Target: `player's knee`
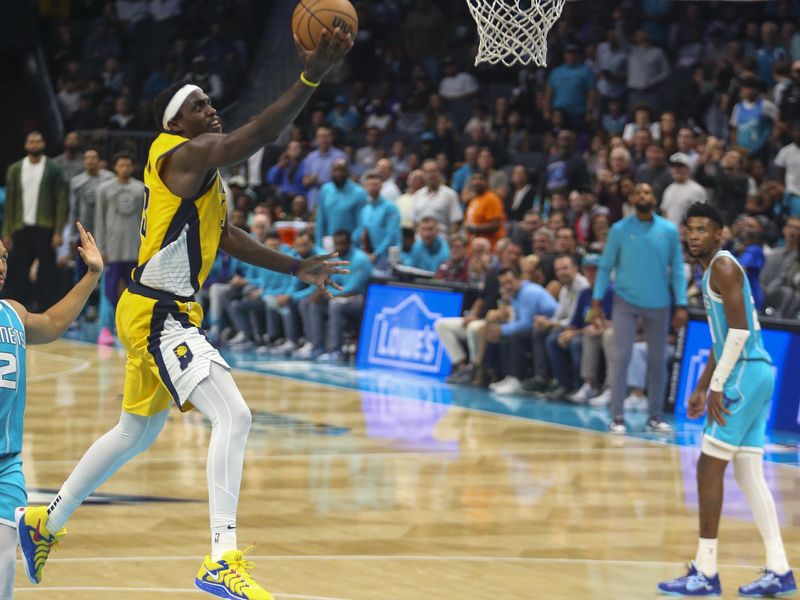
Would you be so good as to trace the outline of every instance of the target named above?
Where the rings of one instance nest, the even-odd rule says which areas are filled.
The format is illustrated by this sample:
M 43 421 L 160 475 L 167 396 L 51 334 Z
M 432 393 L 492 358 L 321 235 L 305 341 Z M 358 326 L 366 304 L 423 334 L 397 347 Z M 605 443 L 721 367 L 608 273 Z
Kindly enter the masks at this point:
M 234 437 L 246 437 L 250 429 L 252 421 L 252 413 L 243 400 L 240 402 L 236 403 L 231 406 L 230 415 L 231 413 L 231 432 Z

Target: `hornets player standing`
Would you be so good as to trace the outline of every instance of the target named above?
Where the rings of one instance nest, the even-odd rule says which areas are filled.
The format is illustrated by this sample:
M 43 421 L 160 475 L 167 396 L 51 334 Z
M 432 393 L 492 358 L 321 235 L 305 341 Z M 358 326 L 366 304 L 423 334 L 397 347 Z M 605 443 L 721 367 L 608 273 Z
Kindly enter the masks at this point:
M 17 512 L 18 533 L 29 579 L 39 584 L 45 562 L 58 533 L 83 500 L 130 459 L 150 446 L 166 422 L 172 401 L 184 412 L 195 406 L 212 424 L 207 468 L 212 549 L 201 565 L 194 584 L 203 591 L 224 598 L 259 600 L 272 598 L 249 574 L 253 564 L 244 557 L 236 542 L 237 509 L 246 440 L 252 417 L 223 359 L 201 331 L 202 309 L 194 300 L 210 270 L 219 248 L 246 263 L 289 274 L 316 286 L 329 295 L 330 274 L 347 273 L 345 261 L 329 261 L 335 254 L 301 260 L 271 250 L 226 222 L 226 203 L 218 168 L 242 162 L 291 124 L 310 98 L 322 78 L 352 47 L 352 38 L 338 30 L 324 33 L 315 51 L 307 51 L 294 39 L 305 68 L 293 86 L 245 125 L 226 135 L 206 92 L 193 84 L 172 84 L 154 100 L 153 111 L 160 133 L 150 148 L 144 179 L 146 187 L 139 260 L 128 288 L 120 300 L 116 315 L 119 338 L 127 352 L 123 408 L 119 423 L 88 450 L 48 507 L 31 507 Z
M 16 507 L 26 502 L 27 498 L 20 455 L 22 448 L 23 420 L 26 396 L 26 345 L 31 344 L 44 344 L 58 339 L 79 314 L 98 282 L 103 269 L 103 261 L 93 238 L 78 222 L 77 227 L 81 242 L 78 249 L 89 270 L 68 295 L 42 314 L 30 313 L 18 302 L 10 300 L 0 300 L 0 425 L 0 517 L 0 600 L 12 599 L 15 574 L 17 537 L 14 511 Z M 0 241 L 0 291 L 4 286 L 7 269 L 8 251 Z M 52 537 L 59 538 L 63 533 L 59 531 Z
M 729 462 L 733 462 L 736 479 L 748 502 L 766 548 L 766 565 L 762 575 L 754 582 L 739 588 L 739 595 L 747 597 L 791 596 L 797 589 L 784 549 L 773 497 L 764 479 L 763 460 L 766 427 L 774 383 L 774 375 L 770 357 L 763 345 L 759 323 L 748 281 L 741 266 L 731 253 L 720 250 L 723 223 L 721 214 L 709 204 L 693 204 L 686 214 L 686 236 L 690 253 L 704 268 L 702 288 L 713 344 L 706 367 L 689 401 L 688 413 L 690 418 L 700 417 L 707 408 L 708 413 L 697 470 L 700 536 L 697 553 L 686 576 L 659 584 L 659 591 L 672 595 L 695 596 L 714 596 L 722 594 L 717 569 L 717 538 L 723 499 L 723 476 Z

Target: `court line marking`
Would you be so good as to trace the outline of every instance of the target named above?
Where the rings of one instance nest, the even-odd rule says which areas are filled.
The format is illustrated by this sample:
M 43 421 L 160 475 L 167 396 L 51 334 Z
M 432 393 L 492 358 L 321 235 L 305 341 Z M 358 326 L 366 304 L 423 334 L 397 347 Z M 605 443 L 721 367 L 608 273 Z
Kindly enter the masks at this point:
M 556 557 L 477 556 L 411 555 L 247 555 L 249 559 L 261 561 L 373 561 L 418 562 L 422 561 L 433 562 L 491 562 L 561 564 L 602 564 L 626 567 L 647 565 L 652 566 L 672 566 L 685 564 L 679 561 L 603 559 Z M 197 556 L 148 556 L 112 557 L 108 556 L 86 557 L 50 557 L 47 562 L 75 563 L 93 561 L 130 562 L 150 562 L 198 560 Z M 750 565 L 727 563 L 719 563 L 720 567 L 728 569 L 740 569 L 757 570 L 762 569 L 764 565 Z
M 452 408 L 528 423 L 533 423 L 558 429 L 583 432 L 600 436 L 606 439 L 614 439 L 607 431 L 599 431 L 575 425 L 571 425 L 522 416 L 496 412 L 484 409 L 450 404 Z M 324 387 L 347 390 L 355 393 L 370 392 L 341 384 L 310 381 L 286 375 L 263 372 L 236 367 L 231 367 L 232 371 L 264 377 L 270 377 Z M 637 437 L 626 433 L 622 439 L 640 441 L 654 447 L 696 448 L 694 446 L 683 446 L 670 439 L 656 439 Z M 378 392 L 374 392 L 388 399 L 423 402 L 440 405 L 429 400 L 422 400 Z M 59 341 L 74 344 L 97 347 L 96 343 L 87 341 L 64 338 L 60 338 Z M 775 461 L 765 461 L 772 465 L 797 471 L 800 465 Z M 119 354 L 124 354 L 124 349 L 112 347 Z
M 37 356 L 44 356 L 51 360 L 56 359 L 72 362 L 80 363 L 74 367 L 60 371 L 30 376 L 26 377 L 27 383 L 47 380 L 71 375 L 79 373 L 89 369 L 92 365 L 91 361 L 38 350 L 32 350 L 31 353 Z
M 76 586 L 72 587 L 64 586 L 58 587 L 49 587 L 37 588 L 29 587 L 16 589 L 14 593 L 31 592 L 51 593 L 58 591 L 62 592 L 67 591 L 123 592 L 142 593 L 155 593 L 184 594 L 188 593 L 205 594 L 205 593 L 195 588 L 169 588 L 155 587 L 139 588 L 117 587 L 91 586 Z M 286 594 L 271 592 L 275 598 L 283 598 L 301 600 L 345 600 L 347 599 L 324 596 L 297 594 Z
M 246 461 L 262 462 L 309 459 L 332 458 L 370 457 L 387 458 L 432 458 L 452 456 L 457 457 L 465 456 L 528 455 L 532 456 L 561 454 L 568 455 L 576 455 L 624 452 L 660 452 L 675 448 L 696 451 L 700 450 L 690 447 L 630 446 L 628 447 L 579 448 L 566 448 L 555 450 L 551 448 L 489 449 L 484 451 L 476 450 L 463 451 L 455 450 L 447 450 L 411 452 L 329 452 L 314 454 L 286 454 L 247 456 Z M 199 461 L 207 461 L 207 454 L 177 457 L 135 457 L 136 464 L 149 463 L 153 464 L 164 463 Z M 49 459 L 33 460 L 29 459 L 25 462 L 38 465 L 47 464 L 75 464 L 81 457 L 70 459 Z

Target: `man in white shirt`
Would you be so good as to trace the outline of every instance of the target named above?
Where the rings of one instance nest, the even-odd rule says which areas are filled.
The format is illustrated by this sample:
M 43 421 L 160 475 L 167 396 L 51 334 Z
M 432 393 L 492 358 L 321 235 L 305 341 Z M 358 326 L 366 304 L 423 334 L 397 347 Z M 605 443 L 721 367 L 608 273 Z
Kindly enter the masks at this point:
M 671 174 L 673 181 L 665 190 L 663 194 L 660 209 L 663 216 L 679 227 L 689 206 L 696 202 L 707 202 L 708 200 L 705 188 L 690 178 L 691 170 L 691 158 L 685 154 L 678 152 L 670 157 Z
M 414 222 L 419 223 L 424 217 L 431 216 L 436 219 L 441 233 L 447 234 L 457 232 L 464 217 L 463 210 L 457 194 L 452 188 L 443 185 L 441 174 L 438 164 L 435 159 L 427 159 L 422 166 L 422 170 L 425 177 L 426 186 L 415 193 Z
M 379 194 L 391 202 L 395 203 L 400 196 L 401 192 L 394 179 L 393 166 L 392 161 L 387 158 L 382 158 L 377 161 L 375 171 L 383 182 Z
M 450 101 L 467 99 L 473 96 L 477 93 L 479 88 L 476 79 L 470 74 L 460 70 L 458 65 L 454 62 L 452 58 L 448 57 L 443 60 L 444 70 L 444 76 L 439 87 L 439 95 L 444 99 Z
M 425 177 L 421 169 L 414 169 L 408 176 L 406 183 L 406 192 L 397 198 L 395 204 L 400 212 L 401 218 L 401 228 L 414 229 L 415 194 L 425 186 Z
M 792 131 L 793 143 L 785 146 L 779 151 L 774 161 L 775 165 L 779 168 L 779 178 L 784 180 L 785 184 L 785 194 L 783 206 L 784 213 L 791 216 L 800 216 L 800 123 L 795 122 Z

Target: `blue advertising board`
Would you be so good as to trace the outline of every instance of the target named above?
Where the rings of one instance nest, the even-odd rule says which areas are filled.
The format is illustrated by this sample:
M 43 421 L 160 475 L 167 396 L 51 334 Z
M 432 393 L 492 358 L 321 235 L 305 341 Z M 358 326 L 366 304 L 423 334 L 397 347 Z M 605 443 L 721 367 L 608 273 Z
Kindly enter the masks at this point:
M 357 366 L 398 369 L 442 378 L 450 373 L 451 363 L 435 330 L 434 323 L 439 318 L 461 316 L 463 293 L 447 290 L 436 290 L 411 286 L 370 283 L 367 292 L 358 345 Z
M 772 357 L 776 378 L 770 417 L 768 423 L 768 430 L 775 429 L 786 431 L 800 432 L 800 334 L 790 331 L 762 327 L 762 335 L 765 347 Z M 686 337 L 676 400 L 675 412 L 676 418 L 686 419 L 686 407 L 691 394 L 706 365 L 711 347 L 711 340 L 708 322 L 698 320 L 690 320 L 687 326 Z

